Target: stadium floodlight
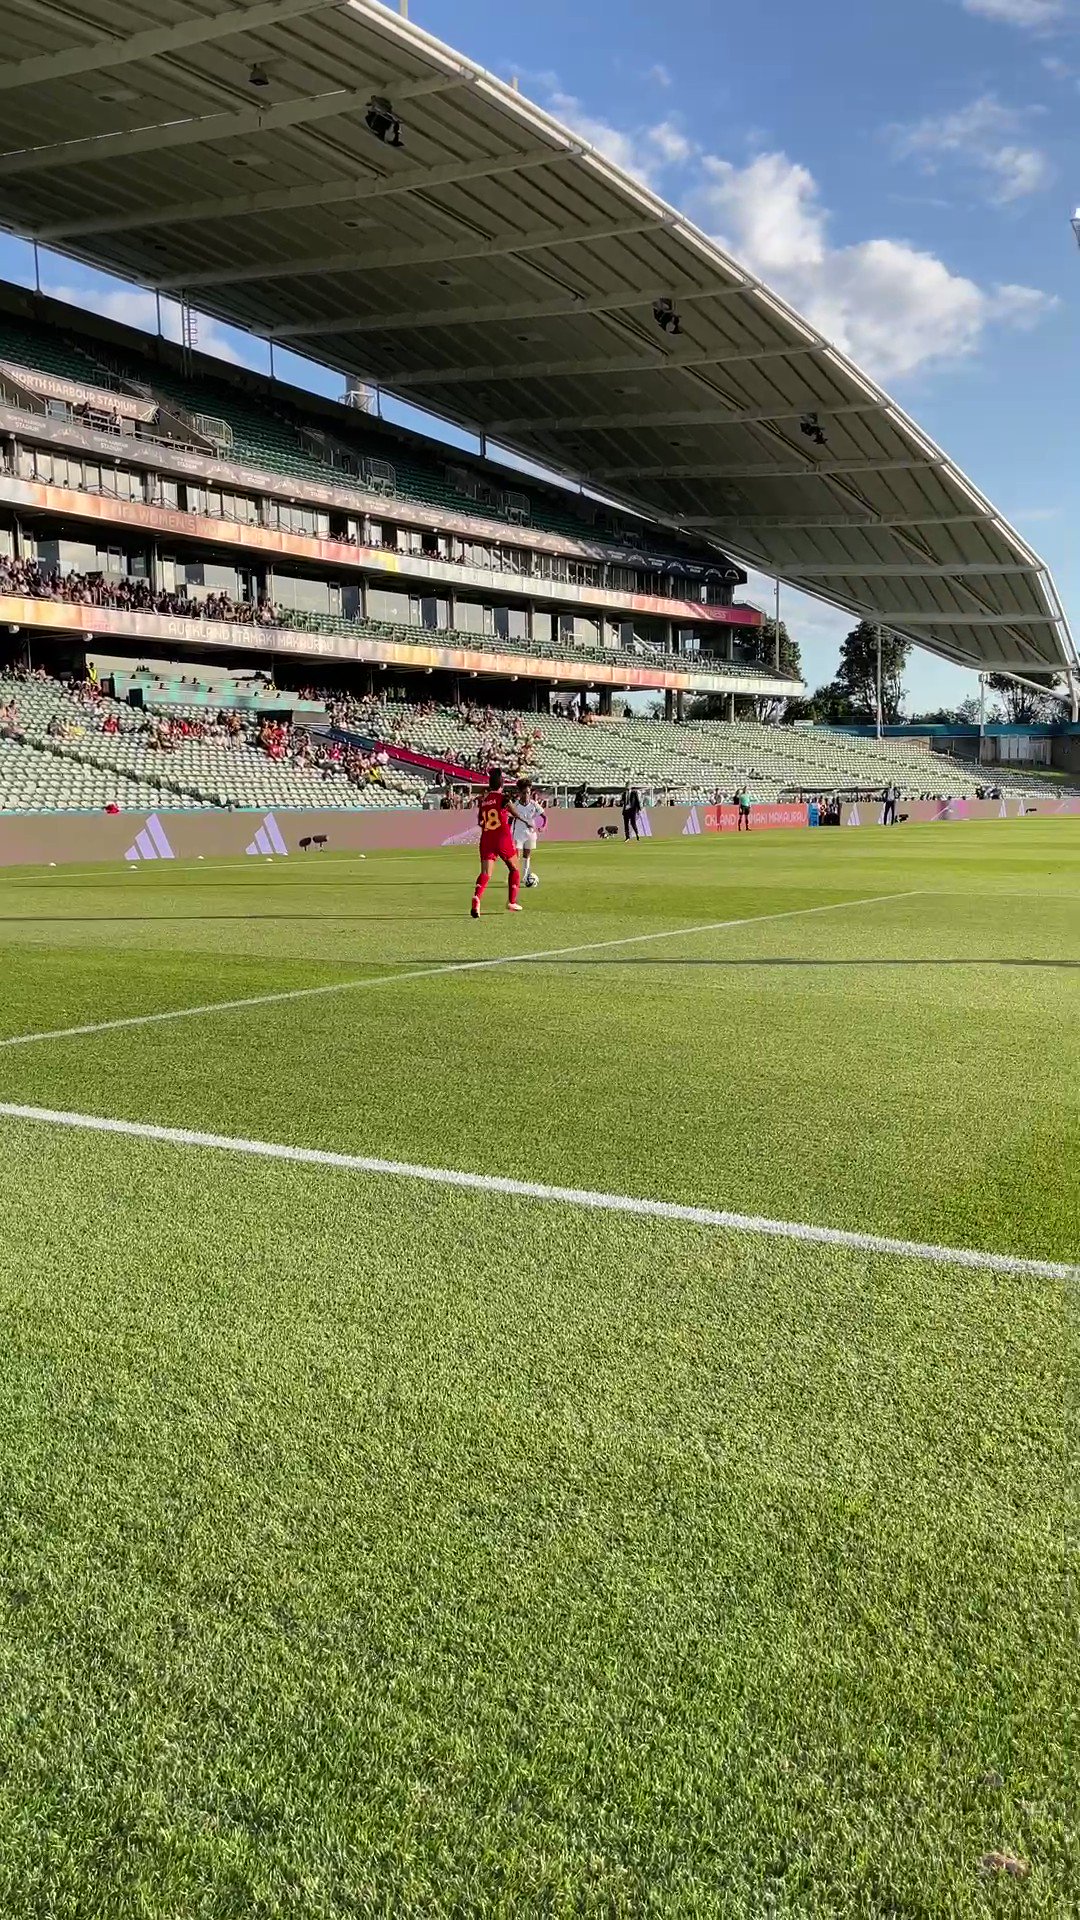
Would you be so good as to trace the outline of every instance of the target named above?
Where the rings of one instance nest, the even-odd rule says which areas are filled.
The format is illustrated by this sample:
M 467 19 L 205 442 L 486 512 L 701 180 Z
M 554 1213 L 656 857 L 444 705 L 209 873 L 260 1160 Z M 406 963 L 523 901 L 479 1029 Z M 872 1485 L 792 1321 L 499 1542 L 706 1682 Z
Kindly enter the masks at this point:
M 669 335 L 678 335 L 682 333 L 682 321 L 673 301 L 668 297 L 662 297 L 653 303 L 653 316 L 658 326 Z
M 826 436 L 820 424 L 819 417 L 816 412 L 804 414 L 800 421 L 800 431 L 817 445 L 824 446 L 828 444 Z
M 264 66 L 260 62 L 256 62 L 251 65 L 248 77 L 248 84 L 254 87 L 265 88 L 270 84 L 269 76 Z
M 390 102 L 386 97 L 373 95 L 370 99 L 365 114 L 365 124 L 374 135 L 386 144 L 396 147 L 404 145 L 401 123 Z
M 1071 219 L 1071 224 L 1073 232 L 1079 246 L 1080 244 L 1080 206 L 1074 212 Z

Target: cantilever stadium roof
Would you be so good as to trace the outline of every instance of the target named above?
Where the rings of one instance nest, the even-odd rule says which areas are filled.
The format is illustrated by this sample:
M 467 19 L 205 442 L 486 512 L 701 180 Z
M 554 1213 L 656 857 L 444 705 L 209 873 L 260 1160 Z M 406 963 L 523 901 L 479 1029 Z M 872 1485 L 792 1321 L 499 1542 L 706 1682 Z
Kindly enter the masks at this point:
M 77 11 L 48 0 L 4 0 L 0 225 L 363 377 L 721 547 L 803 589 L 883 622 L 958 664 L 1036 675 L 1078 666 L 1074 644 L 1045 565 L 976 488 L 883 392 L 783 302 L 681 216 L 518 93 L 373 0 L 81 0 Z M 383 143 L 364 122 L 372 94 L 388 99 L 403 128 L 401 146 Z M 666 299 L 678 309 L 681 333 L 662 331 L 652 309 Z M 799 427 L 814 412 L 827 442 L 817 446 Z

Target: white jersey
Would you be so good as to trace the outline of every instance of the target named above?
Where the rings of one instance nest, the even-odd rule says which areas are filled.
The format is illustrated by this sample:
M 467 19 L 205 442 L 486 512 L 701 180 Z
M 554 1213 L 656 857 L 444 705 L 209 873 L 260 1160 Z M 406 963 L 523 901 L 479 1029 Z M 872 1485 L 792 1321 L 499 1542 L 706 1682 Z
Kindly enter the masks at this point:
M 516 803 L 523 818 L 514 817 L 512 823 L 514 844 L 518 847 L 535 847 L 538 833 L 546 826 L 546 812 L 542 805 L 535 801 Z

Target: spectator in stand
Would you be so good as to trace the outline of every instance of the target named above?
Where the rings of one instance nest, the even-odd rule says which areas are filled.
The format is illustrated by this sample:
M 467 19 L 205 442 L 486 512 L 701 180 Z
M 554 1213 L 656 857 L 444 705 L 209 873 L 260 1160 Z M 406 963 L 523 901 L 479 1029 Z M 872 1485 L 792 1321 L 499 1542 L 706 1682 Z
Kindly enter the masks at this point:
M 109 581 L 102 573 L 61 573 L 59 569 L 46 570 L 35 560 L 0 559 L 0 593 L 63 601 L 72 604 L 111 608 L 126 612 L 153 612 L 171 617 L 225 621 L 235 624 L 278 624 L 281 616 L 269 601 L 241 601 L 219 592 L 190 598 L 186 590 L 155 591 L 147 580 L 132 577 Z

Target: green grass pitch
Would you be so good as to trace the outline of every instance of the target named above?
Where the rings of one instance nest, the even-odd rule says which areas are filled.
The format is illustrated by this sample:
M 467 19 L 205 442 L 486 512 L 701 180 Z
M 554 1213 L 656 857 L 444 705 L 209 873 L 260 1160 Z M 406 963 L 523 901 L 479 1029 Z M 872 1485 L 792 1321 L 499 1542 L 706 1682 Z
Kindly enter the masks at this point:
M 962 1266 L 2 1117 L 0 1131 L 0 1914 L 22 1920 L 350 1920 L 360 1916 L 708 1916 L 744 1920 L 1073 1914 L 1080 1908 L 1076 1783 L 1080 1653 L 1070 1600 L 1078 1281 Z M 1035 818 L 1006 824 L 542 848 L 540 886 L 511 917 L 496 882 L 478 926 L 468 920 L 474 853 L 21 872 L 0 875 L 0 1039 L 349 982 L 342 991 L 0 1048 L 0 1102 L 516 1178 L 1041 1261 L 1080 1264 L 1080 822 Z M 477 959 L 592 948 L 488 969 L 438 972 Z

